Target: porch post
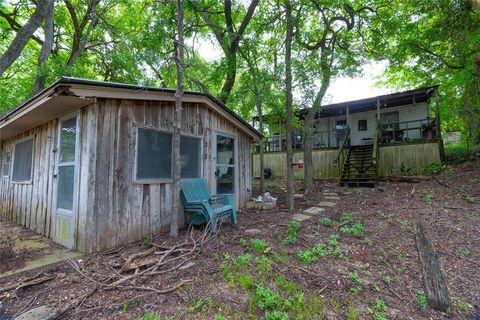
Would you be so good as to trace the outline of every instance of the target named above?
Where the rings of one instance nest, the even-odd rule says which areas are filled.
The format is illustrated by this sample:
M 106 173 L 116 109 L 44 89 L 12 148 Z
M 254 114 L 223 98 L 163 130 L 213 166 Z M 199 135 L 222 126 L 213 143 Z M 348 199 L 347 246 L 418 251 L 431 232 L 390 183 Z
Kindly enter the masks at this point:
M 328 122 L 327 126 L 328 130 L 327 132 L 328 138 L 328 146 L 330 149 L 331 145 L 331 121 L 330 117 L 327 117 L 327 122 Z
M 377 123 L 381 122 L 380 121 L 380 100 L 377 98 L 376 108 L 377 112 Z
M 348 126 L 350 127 L 350 121 L 349 110 L 349 106 L 347 106 L 346 111 L 346 121 Z
M 441 131 L 440 119 L 441 121 L 440 112 L 440 99 L 438 89 L 438 87 L 435 87 L 434 90 L 435 105 L 436 121 L 436 130 L 439 147 L 440 155 L 442 161 L 446 160 L 445 159 L 445 154 L 442 136 L 440 129 Z

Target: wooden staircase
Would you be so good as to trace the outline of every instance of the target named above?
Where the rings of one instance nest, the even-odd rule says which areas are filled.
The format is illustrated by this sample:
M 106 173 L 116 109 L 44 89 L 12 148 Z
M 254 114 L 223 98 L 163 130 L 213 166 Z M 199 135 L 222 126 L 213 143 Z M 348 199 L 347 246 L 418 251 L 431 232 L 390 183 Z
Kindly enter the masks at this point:
M 364 145 L 360 146 L 348 146 L 348 150 L 341 174 L 340 179 L 341 184 L 354 187 L 363 186 L 375 186 L 378 181 L 378 172 L 377 163 L 375 159 L 372 155 L 374 151 L 374 145 Z

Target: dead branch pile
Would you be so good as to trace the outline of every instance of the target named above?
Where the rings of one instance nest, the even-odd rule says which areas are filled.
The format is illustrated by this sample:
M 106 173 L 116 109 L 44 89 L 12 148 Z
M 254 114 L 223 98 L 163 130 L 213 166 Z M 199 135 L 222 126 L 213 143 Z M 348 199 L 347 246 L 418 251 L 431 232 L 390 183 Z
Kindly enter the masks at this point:
M 150 284 L 149 278 L 165 274 L 170 273 L 181 268 L 193 260 L 197 256 L 203 252 L 205 245 L 216 235 L 210 232 L 212 231 L 208 225 L 199 237 L 194 237 L 193 232 L 190 232 L 182 243 L 169 246 L 162 244 L 151 243 L 150 248 L 143 251 L 137 252 L 123 258 L 123 264 L 115 268 L 111 267 L 107 275 L 103 269 L 101 274 L 84 270 L 83 264 L 71 259 L 68 262 L 76 272 L 93 284 L 93 290 L 86 295 L 90 296 L 91 292 L 103 290 L 116 290 L 114 289 L 144 291 L 150 293 L 165 294 L 176 290 L 184 285 L 193 281 L 192 279 L 178 279 L 177 283 L 168 287 L 158 287 L 144 284 L 146 283 Z M 60 314 L 64 314 L 67 311 L 75 308 L 79 311 L 77 306 L 87 300 L 83 298 L 75 302 Z

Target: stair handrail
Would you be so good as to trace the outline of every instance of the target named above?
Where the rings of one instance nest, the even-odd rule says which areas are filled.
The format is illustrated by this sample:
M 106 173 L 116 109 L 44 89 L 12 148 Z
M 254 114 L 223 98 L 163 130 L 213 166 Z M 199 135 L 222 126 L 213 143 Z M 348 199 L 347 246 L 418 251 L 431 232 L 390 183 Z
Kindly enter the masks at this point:
M 346 128 L 346 132 L 345 137 L 341 144 L 336 157 L 334 161 L 334 166 L 338 167 L 339 175 L 339 179 L 341 176 L 346 156 L 345 154 L 350 144 L 350 129 L 348 125 Z

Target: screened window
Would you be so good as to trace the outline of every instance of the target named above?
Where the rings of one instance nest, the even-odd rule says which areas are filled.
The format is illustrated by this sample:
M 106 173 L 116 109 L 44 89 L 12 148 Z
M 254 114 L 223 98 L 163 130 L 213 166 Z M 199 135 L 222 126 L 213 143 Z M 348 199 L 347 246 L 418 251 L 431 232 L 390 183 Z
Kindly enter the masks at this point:
M 34 143 L 33 138 L 17 143 L 14 148 L 13 166 L 12 175 L 12 181 L 17 182 L 23 182 L 30 181 L 32 177 L 33 148 Z
M 359 120 L 358 123 L 358 131 L 367 131 L 367 120 L 365 119 L 363 120 Z
M 180 146 L 181 166 L 181 178 L 200 178 L 201 154 L 201 139 L 192 137 L 185 136 L 181 136 Z
M 137 133 L 136 173 L 136 180 L 153 180 L 172 179 L 172 134 L 170 133 L 153 130 L 150 129 L 138 128 Z
M 3 158 L 2 173 L 3 176 L 8 176 L 10 175 L 11 161 L 11 153 L 9 150 L 8 152 L 4 152 Z

